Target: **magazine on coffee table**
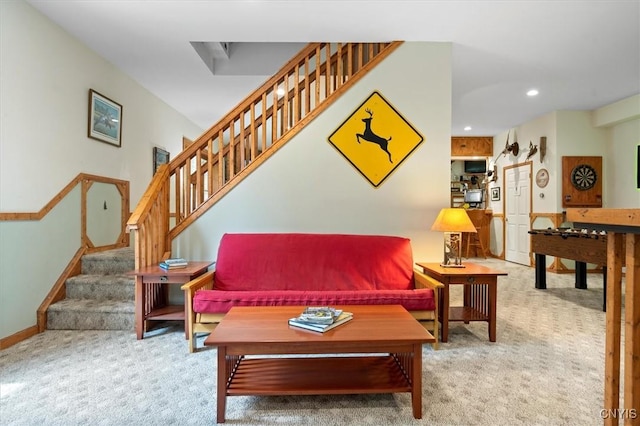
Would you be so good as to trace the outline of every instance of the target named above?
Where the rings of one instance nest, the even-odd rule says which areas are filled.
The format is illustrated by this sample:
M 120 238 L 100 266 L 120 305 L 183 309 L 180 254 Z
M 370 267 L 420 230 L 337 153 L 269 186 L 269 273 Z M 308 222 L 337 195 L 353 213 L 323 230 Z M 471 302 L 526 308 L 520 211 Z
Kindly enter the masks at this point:
M 315 323 L 318 324 L 332 324 L 335 320 L 342 312 L 342 310 L 337 309 L 330 307 L 306 307 L 302 313 L 298 318 L 302 321 Z
M 328 323 L 319 323 L 307 320 L 302 317 L 302 315 L 298 317 L 289 319 L 288 323 L 292 326 L 309 330 L 322 333 L 334 328 L 349 321 L 354 318 L 352 312 L 344 312 L 340 311 L 340 314 L 336 317 L 332 319 L 332 322 Z

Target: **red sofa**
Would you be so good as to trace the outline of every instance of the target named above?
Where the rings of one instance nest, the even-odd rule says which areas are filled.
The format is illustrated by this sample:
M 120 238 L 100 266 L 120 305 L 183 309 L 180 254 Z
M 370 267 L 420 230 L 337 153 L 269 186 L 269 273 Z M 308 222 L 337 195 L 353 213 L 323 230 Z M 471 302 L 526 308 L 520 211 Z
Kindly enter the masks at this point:
M 210 332 L 232 306 L 276 306 L 280 305 L 323 306 L 375 304 L 400 304 L 419 320 L 431 324 L 434 336 L 438 337 L 438 289 L 443 285 L 414 269 L 410 239 L 392 236 L 350 235 L 336 234 L 266 233 L 262 234 L 225 234 L 220 241 L 215 269 L 183 285 L 189 330 L 189 348 L 192 353 L 195 349 L 195 333 Z

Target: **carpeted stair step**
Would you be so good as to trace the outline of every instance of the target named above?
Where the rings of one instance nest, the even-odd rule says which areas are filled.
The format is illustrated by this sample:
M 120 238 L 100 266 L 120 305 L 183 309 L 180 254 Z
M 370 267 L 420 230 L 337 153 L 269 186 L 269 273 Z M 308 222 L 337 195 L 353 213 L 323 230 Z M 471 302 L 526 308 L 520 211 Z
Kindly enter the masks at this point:
M 84 255 L 82 259 L 82 274 L 93 275 L 93 274 L 114 275 L 126 273 L 135 269 L 135 260 L 133 248 L 127 247 Z
M 50 306 L 47 312 L 47 328 L 63 330 L 126 330 L 133 331 L 135 327 L 135 309 L 134 304 L 135 278 L 125 274 L 135 268 L 133 248 L 122 248 L 84 255 L 82 259 L 81 275 L 70 277 L 66 282 L 66 298 Z
M 69 278 L 66 282 L 66 297 L 70 299 L 119 300 L 134 300 L 135 277 L 126 275 L 79 275 Z
M 61 330 L 65 329 L 78 330 L 134 330 L 134 304 L 133 300 L 129 301 L 114 300 L 69 299 L 65 299 L 50 306 L 47 312 L 47 329 L 57 329 Z

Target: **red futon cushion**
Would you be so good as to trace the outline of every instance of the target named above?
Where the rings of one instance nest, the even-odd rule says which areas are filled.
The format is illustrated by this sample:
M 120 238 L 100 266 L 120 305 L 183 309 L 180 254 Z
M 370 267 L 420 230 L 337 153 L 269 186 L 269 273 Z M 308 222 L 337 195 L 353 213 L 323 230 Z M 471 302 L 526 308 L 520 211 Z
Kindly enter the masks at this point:
M 224 234 L 220 242 L 216 264 L 215 285 L 216 290 L 243 291 L 266 290 L 335 291 L 366 290 L 413 290 L 413 263 L 410 239 L 392 236 L 282 233 L 266 234 Z
M 194 299 L 194 311 L 201 313 L 227 313 L 232 306 L 290 306 L 295 305 L 306 306 L 313 305 L 317 306 L 356 305 L 401 305 L 409 311 L 422 310 L 435 310 L 434 290 L 430 289 L 418 289 L 414 290 L 372 290 L 350 291 L 263 291 L 233 291 L 201 290 L 196 292 Z

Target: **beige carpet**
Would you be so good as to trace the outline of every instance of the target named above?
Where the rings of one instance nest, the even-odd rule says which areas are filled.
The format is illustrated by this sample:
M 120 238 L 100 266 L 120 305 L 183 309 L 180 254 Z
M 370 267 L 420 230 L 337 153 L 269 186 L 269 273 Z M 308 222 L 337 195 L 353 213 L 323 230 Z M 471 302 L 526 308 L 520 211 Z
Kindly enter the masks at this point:
M 409 394 L 375 395 L 259 397 L 228 397 L 227 423 L 235 425 L 341 425 L 345 424 L 370 425 L 601 425 L 600 411 L 603 404 L 604 334 L 605 315 L 602 311 L 602 276 L 589 274 L 589 290 L 574 289 L 573 275 L 548 274 L 548 290 L 534 290 L 534 269 L 493 260 L 479 262 L 508 271 L 509 277 L 499 278 L 497 343 L 489 343 L 486 323 L 456 324 L 451 327 L 449 342 L 436 351 L 425 345 L 423 365 L 423 420 L 413 420 Z M 215 423 L 216 352 L 214 348 L 190 355 L 179 327 L 168 327 L 143 340 L 137 342 L 134 332 L 112 331 L 48 331 L 0 352 L 0 425 L 202 425 Z

